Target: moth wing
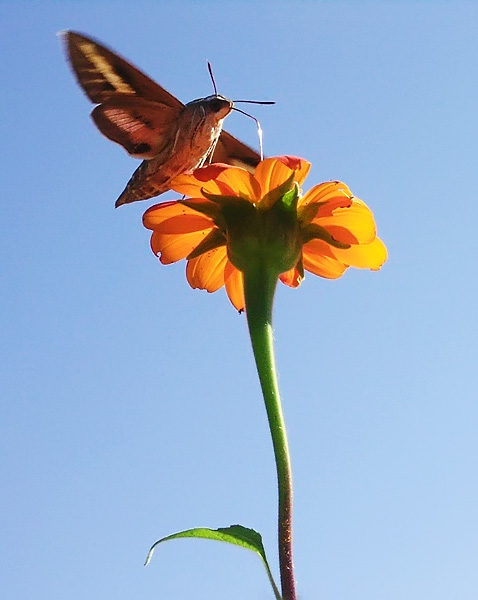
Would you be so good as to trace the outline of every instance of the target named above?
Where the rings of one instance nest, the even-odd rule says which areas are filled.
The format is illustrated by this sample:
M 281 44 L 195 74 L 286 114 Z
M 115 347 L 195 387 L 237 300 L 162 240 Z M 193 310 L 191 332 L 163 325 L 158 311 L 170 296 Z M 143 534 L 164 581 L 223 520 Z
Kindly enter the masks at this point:
M 167 105 L 135 97 L 128 97 L 114 98 L 104 102 L 93 110 L 91 115 L 99 130 L 109 139 L 123 146 L 128 153 L 136 158 L 151 159 L 159 155 L 166 147 L 174 142 L 174 133 L 177 120 L 177 111 Z
M 220 162 L 242 167 L 252 172 L 260 161 L 260 155 L 254 150 L 227 132 L 223 130 L 220 135 L 215 148 L 212 158 L 212 162 Z
M 68 57 L 78 83 L 92 102 L 98 104 L 111 99 L 136 95 L 144 99 L 161 103 L 178 110 L 184 105 L 171 94 L 130 63 L 105 46 L 93 39 L 73 31 L 66 31 L 61 34 L 64 40 Z

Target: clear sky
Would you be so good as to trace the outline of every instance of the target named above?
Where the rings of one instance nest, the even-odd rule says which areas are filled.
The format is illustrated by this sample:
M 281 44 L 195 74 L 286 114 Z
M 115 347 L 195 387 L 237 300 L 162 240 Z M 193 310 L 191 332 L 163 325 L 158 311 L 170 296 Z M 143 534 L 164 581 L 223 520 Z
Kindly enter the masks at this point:
M 279 289 L 275 306 L 277 357 L 295 476 L 295 556 L 300 600 L 476 600 L 478 594 L 477 210 L 478 108 L 478 3 L 442 2 L 0 2 L 1 278 L 0 446 L 1 478 L 0 597 L 10 600 L 259 599 L 273 597 L 261 563 L 251 552 L 210 541 L 182 540 L 160 546 L 149 568 L 141 566 L 149 546 L 159 537 L 193 526 L 219 527 L 237 523 L 260 530 L 275 571 L 276 492 L 272 450 L 243 316 L 234 311 L 222 290 L 212 295 L 188 288 L 182 263 L 163 268 L 149 250 L 149 233 L 141 227 L 141 215 L 151 201 L 115 209 L 113 203 L 138 163 L 100 135 L 88 117 L 91 106 L 73 80 L 55 33 L 71 28 L 101 39 L 185 102 L 212 93 L 205 60 L 212 62 L 219 91 L 228 97 L 276 100 L 276 106 L 248 108 L 261 120 L 266 154 L 299 154 L 314 164 L 304 188 L 324 180 L 341 179 L 374 210 L 380 236 L 388 246 L 390 259 L 379 273 L 349 270 L 341 280 L 331 282 L 309 275 L 299 290 Z M 227 119 L 225 128 L 251 145 L 258 145 L 253 121 L 235 113 Z

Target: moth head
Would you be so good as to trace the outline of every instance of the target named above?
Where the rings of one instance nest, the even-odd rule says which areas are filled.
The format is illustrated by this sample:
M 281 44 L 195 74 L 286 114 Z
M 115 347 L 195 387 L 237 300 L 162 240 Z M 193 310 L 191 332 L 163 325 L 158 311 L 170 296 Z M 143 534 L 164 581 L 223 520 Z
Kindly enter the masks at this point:
M 199 107 L 200 106 L 204 108 L 207 114 L 214 114 L 217 120 L 222 120 L 233 110 L 233 102 L 222 95 L 215 94 L 204 98 L 194 100 L 188 103 L 188 106 L 195 107 L 193 106 Z

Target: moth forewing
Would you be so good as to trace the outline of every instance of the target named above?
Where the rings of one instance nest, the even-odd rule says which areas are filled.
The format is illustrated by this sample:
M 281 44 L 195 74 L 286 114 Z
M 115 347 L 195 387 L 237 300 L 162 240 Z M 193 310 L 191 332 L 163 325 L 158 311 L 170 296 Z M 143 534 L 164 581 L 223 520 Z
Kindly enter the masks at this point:
M 64 40 L 69 60 L 79 84 L 92 102 L 98 104 L 113 97 L 136 95 L 142 98 L 162 103 L 177 109 L 184 105 L 180 101 L 128 61 L 104 45 L 93 39 L 74 31 L 66 31 L 61 34 Z

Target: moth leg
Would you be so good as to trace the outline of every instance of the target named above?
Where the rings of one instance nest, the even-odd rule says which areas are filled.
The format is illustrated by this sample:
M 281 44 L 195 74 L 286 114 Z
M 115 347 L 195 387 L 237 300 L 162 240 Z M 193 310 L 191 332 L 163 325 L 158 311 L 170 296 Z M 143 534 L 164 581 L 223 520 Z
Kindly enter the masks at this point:
M 219 139 L 219 135 L 218 135 L 212 144 L 204 158 L 202 160 L 200 166 L 202 167 L 207 160 L 209 165 L 210 164 L 211 164 L 214 153 Z

